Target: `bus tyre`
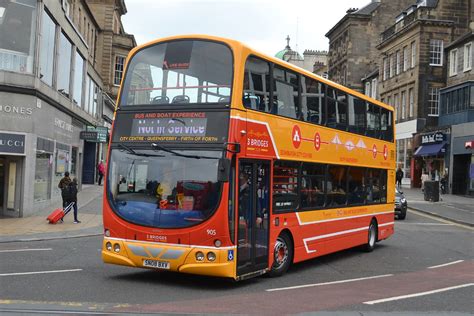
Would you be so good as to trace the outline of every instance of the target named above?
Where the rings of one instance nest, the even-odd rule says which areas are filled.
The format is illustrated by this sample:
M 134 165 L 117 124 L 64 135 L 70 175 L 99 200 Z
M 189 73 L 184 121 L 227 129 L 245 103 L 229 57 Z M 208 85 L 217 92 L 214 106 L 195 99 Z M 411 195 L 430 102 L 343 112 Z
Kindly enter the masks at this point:
M 374 250 L 377 239 L 377 235 L 378 231 L 377 224 L 375 221 L 376 220 L 372 220 L 369 227 L 368 232 L 368 241 L 366 245 L 364 246 L 364 250 L 367 252 L 371 252 Z
M 280 276 L 286 272 L 291 264 L 293 257 L 293 245 L 291 239 L 287 233 L 280 234 L 275 243 L 273 257 L 273 262 L 272 267 L 269 273 L 269 276 L 274 277 Z

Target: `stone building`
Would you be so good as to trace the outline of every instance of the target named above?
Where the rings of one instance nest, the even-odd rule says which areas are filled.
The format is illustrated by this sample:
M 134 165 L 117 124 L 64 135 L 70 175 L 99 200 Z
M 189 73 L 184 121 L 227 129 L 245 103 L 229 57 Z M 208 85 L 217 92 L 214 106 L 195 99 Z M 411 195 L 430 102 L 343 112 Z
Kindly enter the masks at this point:
M 471 29 L 445 47 L 445 54 L 447 59 L 446 86 L 440 90 L 439 126 L 445 126 L 450 128 L 449 143 L 446 149 L 447 161 L 446 168 L 448 172 L 449 182 L 448 189 L 454 194 L 465 194 L 474 195 L 474 72 L 473 67 L 474 51 L 474 35 L 473 31 L 474 27 L 474 12 L 471 11 Z
M 384 31 L 387 26 L 387 21 L 392 21 L 398 13 L 414 1 L 412 0 L 400 0 L 396 1 L 388 0 L 372 0 L 369 4 L 360 9 L 349 9 L 344 17 L 327 32 L 326 36 L 329 40 L 328 65 L 328 71 L 329 79 L 363 93 L 366 89 L 365 84 L 361 79 L 369 77 L 378 69 L 379 52 L 377 46 L 380 42 L 379 35 Z M 377 86 L 376 80 L 374 85 Z
M 6 0 L 0 2 L 0 217 L 19 217 L 28 216 L 43 209 L 52 209 L 61 205 L 58 182 L 67 170 L 82 183 L 94 183 L 97 159 L 103 157 L 103 145 L 107 139 L 104 115 L 112 117 L 113 101 L 106 95 L 114 91 L 104 84 L 111 79 L 103 77 L 104 68 L 117 69 L 111 59 L 104 58 L 103 47 L 110 44 L 102 41 L 101 20 L 97 18 L 86 0 Z M 123 1 L 116 0 L 114 11 L 119 18 L 126 10 Z M 88 134 L 96 137 L 84 140 L 87 133 L 81 133 L 92 130 L 101 132 Z
M 291 49 L 290 44 L 289 46 L 290 37 L 286 36 L 287 44 L 285 48 L 277 53 L 275 56 L 276 57 L 295 65 L 308 71 L 312 72 L 321 76 L 327 78 L 327 51 L 310 50 L 306 49 L 302 56 L 297 52 Z
M 381 101 L 394 106 L 395 110 L 397 149 L 397 164 L 404 170 L 405 178 L 402 183 L 416 187 L 421 187 L 421 176 L 423 172 L 428 174 L 433 179 L 439 179 L 447 164 L 446 148 L 442 146 L 431 146 L 434 138 L 444 144 L 449 141 L 449 128 L 442 126 L 438 127 L 439 105 L 440 90 L 446 85 L 446 66 L 444 52 L 444 47 L 462 34 L 467 33 L 469 22 L 469 14 L 470 10 L 468 1 L 446 0 L 419 0 L 398 13 L 389 26 L 383 31 L 377 48 L 379 52 L 379 93 Z

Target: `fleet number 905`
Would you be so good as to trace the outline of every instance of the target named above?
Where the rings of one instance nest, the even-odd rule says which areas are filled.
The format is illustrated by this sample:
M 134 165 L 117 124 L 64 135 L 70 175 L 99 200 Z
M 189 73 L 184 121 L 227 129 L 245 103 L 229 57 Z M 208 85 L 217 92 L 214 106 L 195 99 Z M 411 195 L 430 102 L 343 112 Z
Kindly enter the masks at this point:
M 215 236 L 217 233 L 215 229 L 207 229 L 207 234 L 211 236 Z

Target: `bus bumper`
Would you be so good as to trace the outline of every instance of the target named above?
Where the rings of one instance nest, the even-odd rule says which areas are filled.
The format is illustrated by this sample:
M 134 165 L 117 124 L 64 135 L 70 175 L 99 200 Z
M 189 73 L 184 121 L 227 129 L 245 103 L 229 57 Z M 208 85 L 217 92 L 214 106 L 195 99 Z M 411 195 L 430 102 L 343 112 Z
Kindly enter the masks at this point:
M 103 241 L 102 250 L 102 258 L 105 263 L 135 267 L 171 271 L 194 274 L 211 276 L 236 278 L 235 263 L 235 249 L 224 249 L 194 246 L 192 247 L 136 241 L 105 237 Z M 201 262 L 196 259 L 196 253 L 200 252 L 205 256 Z M 209 260 L 210 252 L 214 253 L 215 257 L 214 261 Z

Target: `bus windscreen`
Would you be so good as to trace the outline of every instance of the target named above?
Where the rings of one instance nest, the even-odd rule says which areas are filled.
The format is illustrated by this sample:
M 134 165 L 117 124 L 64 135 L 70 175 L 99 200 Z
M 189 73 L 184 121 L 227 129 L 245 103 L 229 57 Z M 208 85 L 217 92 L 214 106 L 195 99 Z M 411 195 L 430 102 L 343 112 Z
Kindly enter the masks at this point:
M 233 67 L 232 51 L 225 45 L 210 41 L 196 40 L 181 40 L 162 43 L 142 49 L 133 56 L 127 69 L 122 90 L 121 106 L 183 104 L 226 103 L 230 101 Z

